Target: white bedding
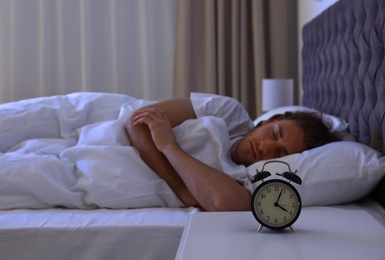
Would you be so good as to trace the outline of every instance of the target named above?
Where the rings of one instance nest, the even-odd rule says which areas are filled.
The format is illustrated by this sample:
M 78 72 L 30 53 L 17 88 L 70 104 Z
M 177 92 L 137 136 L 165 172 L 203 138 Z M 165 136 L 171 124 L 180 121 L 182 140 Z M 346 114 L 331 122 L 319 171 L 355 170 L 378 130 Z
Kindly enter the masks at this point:
M 25 100 L 0 106 L 0 137 L 1 141 L 0 172 L 0 209 L 25 208 L 48 208 L 54 206 L 60 206 L 72 208 L 94 208 L 98 207 L 111 208 L 166 207 L 179 207 L 183 205 L 166 184 L 144 164 L 134 148 L 130 146 L 130 141 L 122 123 L 133 110 L 150 102 L 122 95 L 95 93 L 75 93 L 65 96 L 56 96 Z
M 77 208 L 81 209 L 104 208 L 116 209 L 129 208 L 170 207 L 176 208 L 184 206 L 167 184 L 156 175 L 141 159 L 136 150 L 130 145 L 130 141 L 124 126 L 124 121 L 134 110 L 152 102 L 137 99 L 124 95 L 101 93 L 87 93 L 83 92 L 60 96 L 44 97 L 0 105 L 0 183 L 0 209 L 32 208 L 34 209 L 56 207 Z M 229 158 L 230 140 L 226 126 L 223 120 L 210 116 L 203 116 L 195 120 L 188 120 L 174 129 L 178 143 L 185 151 L 200 160 L 232 176 L 233 178 L 247 182 L 246 167 L 234 164 Z M 219 133 L 227 133 L 226 137 Z

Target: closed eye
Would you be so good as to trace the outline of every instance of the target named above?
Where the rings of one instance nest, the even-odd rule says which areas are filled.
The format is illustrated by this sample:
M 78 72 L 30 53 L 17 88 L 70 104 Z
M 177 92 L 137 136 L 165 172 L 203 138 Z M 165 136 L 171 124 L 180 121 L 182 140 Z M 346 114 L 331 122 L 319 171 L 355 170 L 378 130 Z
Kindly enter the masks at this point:
M 285 136 L 284 137 L 284 133 L 280 124 L 278 126 L 278 133 L 279 139 L 283 140 Z M 285 156 L 289 154 L 286 148 L 287 147 L 282 147 L 280 150 L 280 151 L 281 156 L 279 157 Z
M 279 135 L 275 129 L 272 129 L 272 139 L 276 141 L 278 141 L 279 137 Z

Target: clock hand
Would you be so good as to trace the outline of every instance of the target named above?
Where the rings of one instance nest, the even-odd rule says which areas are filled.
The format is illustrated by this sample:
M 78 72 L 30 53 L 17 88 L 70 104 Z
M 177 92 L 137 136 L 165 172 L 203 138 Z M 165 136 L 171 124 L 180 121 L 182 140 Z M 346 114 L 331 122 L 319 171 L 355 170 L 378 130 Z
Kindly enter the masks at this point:
M 278 204 L 279 201 L 283 191 L 283 188 L 280 193 L 276 202 Z
M 287 212 L 289 211 L 287 210 L 278 204 L 278 207 Z
M 278 207 L 283 210 L 287 212 L 287 210 L 280 205 L 279 206 L 278 202 L 274 203 L 274 206 L 277 207 Z

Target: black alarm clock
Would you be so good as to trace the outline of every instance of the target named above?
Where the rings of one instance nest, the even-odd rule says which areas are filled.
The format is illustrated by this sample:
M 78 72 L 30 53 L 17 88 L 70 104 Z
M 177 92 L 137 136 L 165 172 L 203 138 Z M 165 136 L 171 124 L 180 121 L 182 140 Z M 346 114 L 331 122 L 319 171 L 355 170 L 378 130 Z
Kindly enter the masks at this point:
M 289 227 L 294 232 L 293 224 L 298 218 L 301 212 L 302 207 L 300 194 L 297 190 L 291 183 L 292 182 L 301 185 L 303 180 L 295 173 L 298 171 L 292 172 L 289 165 L 285 162 L 274 160 L 273 161 L 269 161 L 264 164 L 261 171 L 256 170 L 257 173 L 250 179 L 254 183 L 261 180 L 262 182 L 255 190 L 253 193 L 251 203 L 251 209 L 255 218 L 260 224 L 258 231 L 259 233 L 263 227 L 275 230 L 280 230 Z M 286 180 L 280 179 L 272 179 L 265 181 L 263 180 L 271 175 L 270 172 L 264 170 L 265 166 L 271 163 L 282 163 L 288 166 L 289 171 L 279 174 L 275 174 L 282 177 Z

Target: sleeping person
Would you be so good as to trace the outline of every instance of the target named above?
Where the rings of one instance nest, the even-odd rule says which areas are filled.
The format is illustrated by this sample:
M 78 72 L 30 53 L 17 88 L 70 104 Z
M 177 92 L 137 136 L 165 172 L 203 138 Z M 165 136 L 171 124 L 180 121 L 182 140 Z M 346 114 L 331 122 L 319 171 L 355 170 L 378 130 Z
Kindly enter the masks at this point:
M 286 113 L 262 122 L 256 127 L 241 104 L 233 98 L 210 94 L 192 93 L 190 98 L 156 102 L 137 99 L 125 95 L 83 92 L 66 95 L 24 100 L 0 105 L 0 209 L 65 207 L 70 208 L 112 208 L 175 207 L 196 206 L 208 211 L 249 210 L 252 187 L 245 168 L 254 162 L 288 155 L 338 140 L 318 116 L 308 113 Z
M 243 167 L 248 166 L 258 161 L 276 158 L 304 151 L 331 142 L 339 140 L 337 136 L 331 133 L 329 129 L 318 116 L 307 112 L 286 113 L 282 115 L 277 115 L 261 123 L 255 127 L 247 113 L 239 102 L 231 98 L 223 96 L 193 93 L 189 99 L 175 99 L 157 103 L 137 110 L 128 119 L 125 124 L 133 145 L 139 152 L 145 163 L 157 174 L 164 179 L 185 205 L 200 207 L 208 211 L 250 210 L 250 190 L 240 183 L 244 182 Z M 188 120 L 195 120 L 203 118 L 200 124 L 218 130 L 213 134 L 219 143 L 218 155 L 222 155 L 216 160 L 226 161 L 226 167 L 214 167 L 192 156 L 179 145 L 172 129 Z M 206 137 L 201 138 L 194 134 L 194 127 L 184 129 L 190 137 L 190 142 L 196 143 L 198 147 L 205 147 Z M 231 176 L 243 176 L 237 180 Z M 233 174 L 227 174 L 228 167 Z

